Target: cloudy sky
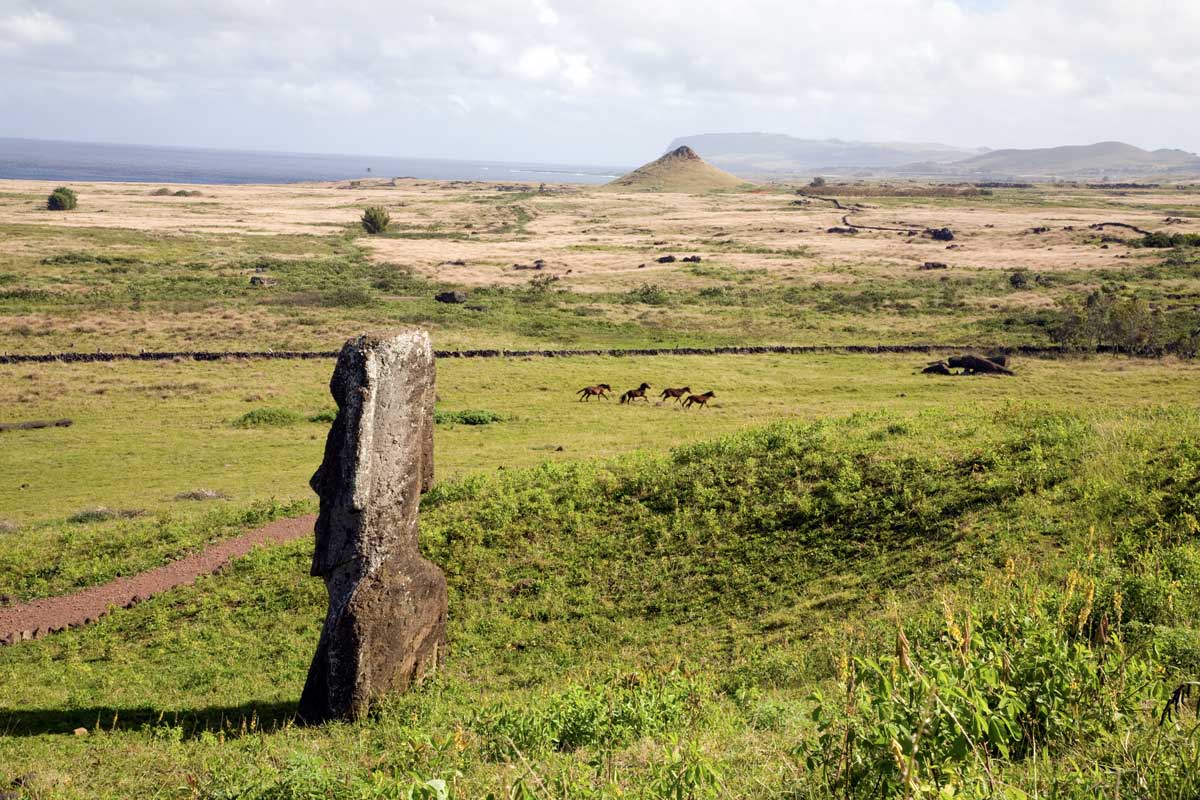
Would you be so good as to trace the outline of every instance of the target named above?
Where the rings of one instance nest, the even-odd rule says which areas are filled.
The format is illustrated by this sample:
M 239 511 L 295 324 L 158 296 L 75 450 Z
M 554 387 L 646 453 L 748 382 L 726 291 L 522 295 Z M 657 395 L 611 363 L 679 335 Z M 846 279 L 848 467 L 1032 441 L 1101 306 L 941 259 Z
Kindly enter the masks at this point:
M 1144 146 L 1200 150 L 1200 2 L 1189 0 L 476 0 L 0 0 L 0 136 L 430 157 L 522 160 L 625 165 L 656 157 L 674 136 L 704 132 L 772 131 L 810 138 L 927 141 L 969 146 L 1041 146 L 1118 139 Z

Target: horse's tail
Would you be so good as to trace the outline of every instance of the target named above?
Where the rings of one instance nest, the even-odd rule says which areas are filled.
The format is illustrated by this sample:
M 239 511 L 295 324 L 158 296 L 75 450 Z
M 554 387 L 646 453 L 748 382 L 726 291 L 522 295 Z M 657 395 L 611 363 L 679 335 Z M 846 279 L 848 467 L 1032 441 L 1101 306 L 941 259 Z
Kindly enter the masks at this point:
M 629 401 L 630 393 L 627 391 L 626 393 L 622 394 L 619 401 L 622 405 Z

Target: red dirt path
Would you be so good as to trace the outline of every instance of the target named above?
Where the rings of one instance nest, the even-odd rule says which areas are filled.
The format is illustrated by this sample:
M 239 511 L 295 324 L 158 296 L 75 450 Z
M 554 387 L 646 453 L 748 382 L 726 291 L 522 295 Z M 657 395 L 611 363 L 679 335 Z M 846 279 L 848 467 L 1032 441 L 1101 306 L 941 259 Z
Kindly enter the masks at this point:
M 157 568 L 67 595 L 45 598 L 13 606 L 0 606 L 0 646 L 35 638 L 76 626 L 94 622 L 114 608 L 127 608 L 154 595 L 176 587 L 193 583 L 198 576 L 214 573 L 234 559 L 244 556 L 257 546 L 289 542 L 312 534 L 316 515 L 278 520 L 235 538 L 220 542 L 200 552 Z

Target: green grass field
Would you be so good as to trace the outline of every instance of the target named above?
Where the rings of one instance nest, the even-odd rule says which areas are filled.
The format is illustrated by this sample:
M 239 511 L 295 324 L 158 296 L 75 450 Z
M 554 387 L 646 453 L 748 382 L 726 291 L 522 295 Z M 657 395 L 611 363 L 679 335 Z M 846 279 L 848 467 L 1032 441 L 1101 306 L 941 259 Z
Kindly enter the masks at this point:
M 144 187 L 94 187 L 80 193 L 81 211 L 58 224 L 32 214 L 41 193 L 0 192 L 0 351 L 333 349 L 360 331 L 423 325 L 439 349 L 784 344 L 966 343 L 983 346 L 1065 343 L 1072 356 L 1015 359 L 1016 377 L 922 376 L 923 354 L 440 360 L 433 488 L 422 501 L 422 551 L 445 570 L 450 584 L 449 654 L 440 673 L 356 723 L 303 728 L 292 718 L 325 609 L 324 586 L 308 575 L 311 542 L 259 550 L 213 575 L 77 629 L 0 649 L 0 798 L 384 799 L 735 798 L 1192 799 L 1200 795 L 1200 410 L 1197 406 L 1200 276 L 1196 247 L 1157 250 L 1105 240 L 1085 223 L 1110 214 L 1157 226 L 1160 213 L 1195 219 L 1194 191 L 1166 187 L 1149 198 L 1063 186 L 951 196 L 838 195 L 868 205 L 864 220 L 953 220 L 958 253 L 918 236 L 827 234 L 838 215 L 785 189 L 705 195 L 504 192 L 488 187 L 204 188 L 203 198 L 160 197 Z M 54 596 L 160 565 L 270 520 L 316 510 L 309 486 L 331 418 L 330 360 L 0 365 L 0 422 L 71 418 L 71 427 L 0 432 L 0 603 Z M 708 410 L 576 399 L 578 388 L 605 381 L 619 393 L 642 382 L 717 392 Z M 370 242 L 352 225 L 364 196 L 389 205 L 393 227 Z M 1081 354 L 1114 343 L 1128 351 L 1180 353 L 1161 359 Z M 660 253 L 704 253 L 702 263 L 656 264 Z M 468 305 L 439 304 L 434 292 L 466 287 Z M 540 256 L 551 262 L 545 273 L 512 271 Z M 947 270 L 917 268 L 933 258 L 952 262 Z
M 0 781 L 19 781 L 30 796 L 359 797 L 435 796 L 441 779 L 453 797 L 578 797 L 875 796 L 872 780 L 907 787 L 888 746 L 846 737 L 845 721 L 874 719 L 901 742 L 914 717 L 868 677 L 901 625 L 921 672 L 904 673 L 914 702 L 938 686 L 947 703 L 1040 700 L 1047 708 L 1017 714 L 961 753 L 953 730 L 932 729 L 912 780 L 982 798 L 993 788 L 1081 797 L 1139 779 L 1152 797 L 1186 797 L 1197 788 L 1195 732 L 1155 724 L 1169 690 L 1200 670 L 1200 637 L 1195 626 L 1200 566 L 1194 535 L 1199 490 L 1193 366 L 1110 358 L 1019 361 L 1017 378 L 936 378 L 914 374 L 919 357 L 834 356 L 456 361 L 439 363 L 440 406 L 447 410 L 488 409 L 504 418 L 492 424 L 437 426 L 438 484 L 423 504 L 422 547 L 451 578 L 451 651 L 443 674 L 360 723 L 305 730 L 290 723 L 323 613 L 323 587 L 307 575 L 307 543 L 258 552 L 226 571 L 81 629 L 0 650 Z M 16 494 L 4 506 L 20 509 L 21 532 L 2 536 L 5 594 L 53 594 L 156 563 L 263 518 L 311 506 L 303 481 L 319 457 L 324 423 L 242 428 L 233 424 L 248 408 L 277 407 L 304 417 L 325 409 L 325 363 L 254 363 L 147 366 L 59 365 L 43 370 L 46 414 L 71 404 L 78 423 L 70 429 L 22 432 L 12 440 L 32 485 L 63 486 L 54 469 L 89 476 L 67 496 Z M 575 385 L 604 380 L 618 387 L 643 380 L 717 388 L 719 403 L 703 413 L 572 400 Z M 1057 695 L 1023 671 L 988 689 L 990 647 L 1063 675 Z M 147 509 L 144 517 L 74 525 L 63 518 L 93 505 Z M 829 735 L 861 760 L 862 781 L 835 774 L 813 754 L 835 753 Z M 209 506 L 172 497 L 201 485 L 232 495 Z M 963 625 L 976 627 L 978 665 L 953 649 Z M 150 380 L 177 388 L 151 405 L 136 400 Z M 854 714 L 831 702 L 860 673 Z M 71 389 L 108 374 L 104 395 Z M 1103 617 L 1109 639 L 1087 645 Z M 38 573 L 55 560 L 70 566 L 57 574 Z

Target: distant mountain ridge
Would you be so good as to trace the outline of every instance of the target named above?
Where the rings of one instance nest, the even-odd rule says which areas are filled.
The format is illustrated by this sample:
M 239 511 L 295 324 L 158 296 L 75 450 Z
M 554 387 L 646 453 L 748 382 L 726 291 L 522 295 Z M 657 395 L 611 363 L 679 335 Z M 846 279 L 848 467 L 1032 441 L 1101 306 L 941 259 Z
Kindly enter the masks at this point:
M 759 177 L 816 174 L 868 177 L 1015 178 L 1029 179 L 1121 177 L 1163 175 L 1200 175 L 1200 157 L 1180 149 L 1147 150 L 1116 141 L 1045 148 L 990 150 L 986 148 L 963 148 L 937 143 L 869 142 L 806 139 L 771 133 L 724 133 L 678 137 L 669 144 L 669 150 L 688 145 L 715 166 L 744 177 Z

